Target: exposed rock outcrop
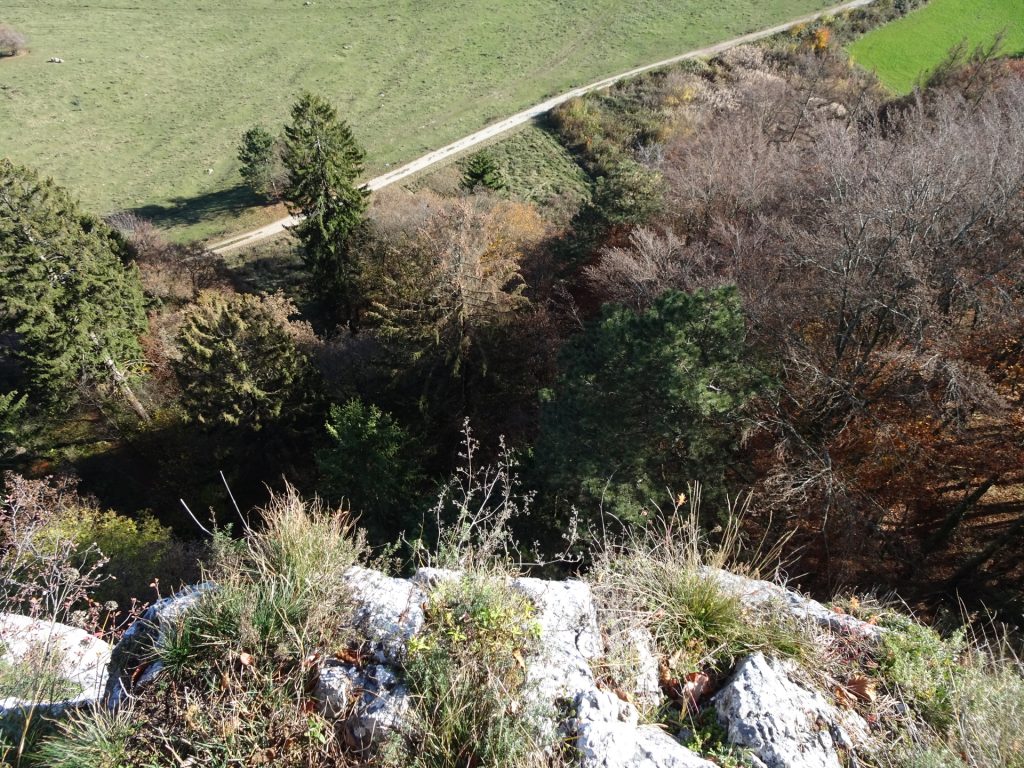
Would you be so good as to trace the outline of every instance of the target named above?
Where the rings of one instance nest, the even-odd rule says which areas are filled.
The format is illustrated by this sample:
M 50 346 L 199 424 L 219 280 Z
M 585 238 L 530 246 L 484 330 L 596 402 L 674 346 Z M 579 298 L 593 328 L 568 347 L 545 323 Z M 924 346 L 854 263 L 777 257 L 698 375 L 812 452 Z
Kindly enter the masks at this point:
M 620 700 L 612 693 L 595 689 L 581 694 L 577 701 L 576 718 L 572 725 L 576 736 L 576 747 L 580 754 L 582 768 L 713 768 L 714 764 L 701 758 L 657 726 L 639 724 L 637 711 L 633 706 Z
M 841 768 L 838 750 L 847 751 L 867 737 L 867 724 L 853 713 L 841 713 L 818 693 L 804 688 L 790 679 L 784 664 L 756 652 L 741 663 L 728 683 L 713 699 L 720 721 L 727 727 L 729 743 L 751 750 L 769 768 Z
M 593 690 L 596 686 L 590 662 L 602 653 L 603 646 L 597 624 L 596 611 L 589 586 L 583 582 L 576 580 L 556 582 L 530 578 L 519 578 L 511 581 L 511 587 L 528 597 L 537 608 L 537 618 L 540 628 L 540 651 L 538 656 L 528 662 L 527 681 L 534 689 L 534 694 L 543 704 L 555 706 L 559 701 L 573 702 L 582 692 Z
M 634 702 L 653 712 L 661 699 L 658 660 L 650 635 L 643 628 L 627 628 L 617 642 L 627 642 L 637 664 L 623 688 L 608 691 L 596 678 L 593 666 L 607 653 L 589 585 L 579 580 L 553 581 L 522 577 L 509 579 L 509 586 L 532 601 L 539 630 L 539 651 L 525 660 L 527 711 L 544 713 L 544 727 L 575 744 L 582 768 L 708 768 L 712 765 L 656 725 L 643 724 Z M 394 732 L 403 729 L 412 701 L 401 672 L 410 639 L 422 630 L 426 619 L 424 608 L 433 589 L 464 577 L 457 571 L 423 569 L 408 580 L 356 566 L 345 573 L 352 603 L 344 607 L 359 652 L 322 662 L 312 695 L 322 712 L 337 723 L 340 736 L 357 753 L 369 758 Z M 836 709 L 824 696 L 797 682 L 785 664 L 758 653 L 742 661 L 711 702 L 731 744 L 750 750 L 754 760 L 772 768 L 838 768 L 868 737 L 866 724 L 856 716 Z M 165 632 L 213 586 L 205 583 L 152 606 L 114 651 L 107 701 L 116 708 L 130 693 L 153 678 L 159 666 L 147 662 L 142 649 L 161 645 Z M 749 609 L 783 611 L 826 630 L 872 642 L 879 640 L 882 629 L 834 612 L 819 603 L 777 585 L 707 567 L 702 574 L 738 596 Z
M 39 690 L 43 701 L 31 701 L 14 697 L 0 698 L 0 721 L 20 717 L 30 707 L 36 714 L 59 715 L 67 710 L 94 703 L 101 697 L 106 685 L 111 649 L 107 642 L 81 629 L 60 623 L 0 612 L 0 659 L 9 664 L 16 664 L 34 656 L 49 676 L 57 678 L 75 693 L 53 699 L 45 698 L 50 695 L 44 688 Z M 39 685 L 43 684 L 44 678 L 41 670 Z
M 884 632 L 882 628 L 848 615 L 834 612 L 817 601 L 769 581 L 753 579 L 716 568 L 705 567 L 701 570 L 705 576 L 715 579 L 724 589 L 738 596 L 745 606 L 752 609 L 784 611 L 797 620 L 810 621 L 836 634 L 849 635 L 871 642 L 877 642 Z
M 353 567 L 346 572 L 345 579 L 354 604 L 352 618 L 355 634 L 365 641 L 376 661 L 397 665 L 404 656 L 408 641 L 422 626 L 424 621 L 423 606 L 427 596 L 414 581 L 387 576 L 377 571 L 360 567 Z

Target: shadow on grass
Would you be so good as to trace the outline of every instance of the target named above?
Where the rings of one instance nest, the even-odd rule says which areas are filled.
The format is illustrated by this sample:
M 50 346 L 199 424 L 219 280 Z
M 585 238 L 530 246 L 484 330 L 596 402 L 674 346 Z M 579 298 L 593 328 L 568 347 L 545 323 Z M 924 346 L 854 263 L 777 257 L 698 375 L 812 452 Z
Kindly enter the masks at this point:
M 266 205 L 265 200 L 254 193 L 244 185 L 239 185 L 193 197 L 172 199 L 167 205 L 151 204 L 132 209 L 133 214 L 150 221 L 159 228 L 165 229 L 188 226 L 192 226 L 226 217 L 238 217 L 250 209 Z

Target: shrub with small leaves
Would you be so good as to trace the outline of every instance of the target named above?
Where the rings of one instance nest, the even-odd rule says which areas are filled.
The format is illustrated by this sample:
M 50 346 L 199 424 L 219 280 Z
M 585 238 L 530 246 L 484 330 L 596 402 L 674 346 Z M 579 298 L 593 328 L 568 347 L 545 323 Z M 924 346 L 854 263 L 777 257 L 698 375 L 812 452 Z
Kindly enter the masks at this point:
M 389 746 L 387 764 L 396 768 L 461 768 L 470 764 L 495 768 L 526 768 L 543 765 L 543 748 L 553 742 L 553 735 L 544 732 L 542 713 L 531 711 L 527 696 L 526 661 L 535 650 L 540 635 L 534 607 L 526 597 L 510 589 L 503 574 L 473 573 L 436 587 L 425 608 L 426 626 L 410 643 L 404 671 L 414 705 L 406 732 Z

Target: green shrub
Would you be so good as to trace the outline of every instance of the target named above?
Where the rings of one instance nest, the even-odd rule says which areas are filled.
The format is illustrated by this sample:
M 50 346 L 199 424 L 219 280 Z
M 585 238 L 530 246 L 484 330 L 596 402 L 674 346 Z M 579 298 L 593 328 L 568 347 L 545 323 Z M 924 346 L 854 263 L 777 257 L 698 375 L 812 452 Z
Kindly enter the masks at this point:
M 0 587 L 8 609 L 17 612 L 38 612 L 46 602 L 49 618 L 83 626 L 82 613 L 114 600 L 122 609 L 130 607 L 132 600 L 148 598 L 152 593 L 150 585 L 155 580 L 172 587 L 195 580 L 198 574 L 198 554 L 202 547 L 176 539 L 172 531 L 144 512 L 133 519 L 101 508 L 93 498 L 79 495 L 76 478 L 66 476 L 30 479 L 11 473 L 5 475 L 6 493 L 0 501 Z M 88 589 L 79 588 L 73 600 L 66 592 L 55 601 L 56 589 L 43 583 L 57 574 L 69 575 L 76 569 L 82 578 L 88 573 Z M 35 604 L 25 588 L 34 581 Z M 84 627 L 92 631 L 108 628 L 92 625 Z
M 945 640 L 937 631 L 900 614 L 890 613 L 881 622 L 889 630 L 883 637 L 883 649 L 880 660 L 883 677 L 935 728 L 946 728 L 954 717 L 956 689 L 965 674 L 961 662 L 968 645 L 962 631 Z
M 607 175 L 599 177 L 595 184 L 591 210 L 598 220 L 609 226 L 628 226 L 644 224 L 664 207 L 664 183 L 660 173 L 649 169 L 630 159 L 624 159 L 608 169 Z
M 468 158 L 464 165 L 462 184 L 463 188 L 471 192 L 475 190 L 478 185 L 491 190 L 499 190 L 507 186 L 492 154 L 487 150 L 481 150 Z
M 994 627 L 986 627 L 984 633 L 975 632 L 972 627 L 961 627 L 946 636 L 891 607 L 878 607 L 874 612 L 879 624 L 887 630 L 877 651 L 877 668 L 874 673 L 885 683 L 889 694 L 905 704 L 899 716 L 882 721 L 890 730 L 878 743 L 878 764 L 903 768 L 948 768 L 967 766 L 974 768 L 1021 768 L 1024 764 L 1024 666 L 1013 650 L 1013 644 Z
M 98 585 L 92 597 L 99 602 L 115 601 L 123 608 L 129 605 L 133 598 L 142 600 L 151 592 L 150 585 L 154 579 L 173 588 L 183 583 L 193 581 L 198 574 L 197 549 L 176 538 L 170 528 L 162 525 L 150 515 L 142 514 L 135 518 L 130 518 L 83 501 L 69 506 L 51 523 L 40 532 L 40 542 L 51 547 L 68 540 L 75 542 L 79 552 L 93 562 L 105 560 L 102 571 L 109 578 Z
M 544 733 L 542 713 L 527 709 L 525 661 L 534 651 L 540 632 L 530 600 L 510 589 L 503 575 L 475 573 L 436 587 L 425 609 L 426 621 L 423 631 L 411 641 L 404 671 L 413 699 L 411 723 L 405 738 L 390 745 L 387 764 L 412 768 L 461 768 L 468 765 L 495 768 L 524 768 L 542 765 L 543 746 L 551 743 L 550 735 Z
M 0 393 L 0 459 L 5 458 L 15 450 L 20 431 L 22 431 L 27 409 L 27 396 L 16 391 Z
M 688 711 L 684 711 L 678 722 L 671 724 L 682 730 L 682 742 L 692 751 L 706 757 L 721 768 L 741 768 L 752 763 L 744 758 L 742 750 L 727 743 L 727 729 L 719 721 L 714 707 L 706 707 L 694 716 L 690 715 Z
M 581 333 L 570 339 L 561 352 L 561 373 L 552 391 L 545 392 L 535 459 L 549 497 L 560 496 L 584 510 L 608 511 L 624 524 L 646 525 L 653 499 L 661 497 L 666 486 L 681 487 L 696 479 L 721 489 L 735 455 L 744 413 L 753 398 L 771 387 L 748 343 L 742 302 L 734 286 L 686 293 L 668 290 L 642 311 L 611 305 Z

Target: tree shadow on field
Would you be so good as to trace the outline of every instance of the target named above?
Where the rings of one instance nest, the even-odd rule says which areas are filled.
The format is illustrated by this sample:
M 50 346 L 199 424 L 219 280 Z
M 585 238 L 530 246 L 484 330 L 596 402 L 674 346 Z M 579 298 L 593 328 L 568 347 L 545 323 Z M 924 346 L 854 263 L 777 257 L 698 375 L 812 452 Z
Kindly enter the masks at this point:
M 132 213 L 151 222 L 156 226 L 162 229 L 194 225 L 227 216 L 236 217 L 250 209 L 265 205 L 265 201 L 242 184 L 192 197 L 173 198 L 167 205 L 151 204 L 132 209 Z

